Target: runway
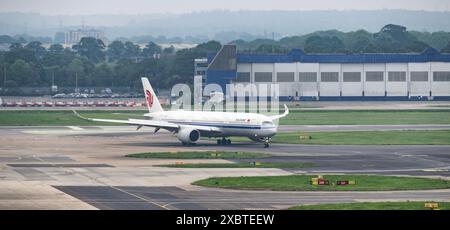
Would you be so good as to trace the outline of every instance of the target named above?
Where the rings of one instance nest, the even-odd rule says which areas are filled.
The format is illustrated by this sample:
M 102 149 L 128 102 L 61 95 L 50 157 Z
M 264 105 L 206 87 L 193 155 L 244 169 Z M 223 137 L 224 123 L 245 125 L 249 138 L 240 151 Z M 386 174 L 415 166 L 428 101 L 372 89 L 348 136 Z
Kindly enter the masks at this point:
M 189 184 L 194 181 L 214 176 L 247 176 L 276 175 L 341 173 L 399 175 L 450 178 L 450 146 L 349 146 L 272 144 L 268 150 L 260 144 L 242 142 L 229 146 L 216 146 L 213 141 L 203 140 L 196 146 L 181 146 L 177 139 L 167 132 L 153 134 L 151 129 L 136 131 L 129 127 L 4 127 L 0 131 L 0 209 L 282 209 L 293 205 L 302 204 L 389 200 L 425 200 L 450 201 L 450 190 L 409 191 L 387 192 L 281 192 L 259 191 L 238 191 L 198 187 Z M 257 161 L 293 161 L 314 163 L 315 167 L 293 170 L 255 168 L 231 169 L 188 169 L 155 167 L 155 165 L 172 164 L 181 160 L 143 159 L 124 158 L 126 154 L 142 152 L 180 151 L 210 150 L 265 152 L 270 153 L 273 157 Z M 182 160 L 186 163 L 198 163 L 211 162 L 222 163 L 230 161 L 218 160 Z M 242 161 L 252 161 L 257 159 L 247 159 Z

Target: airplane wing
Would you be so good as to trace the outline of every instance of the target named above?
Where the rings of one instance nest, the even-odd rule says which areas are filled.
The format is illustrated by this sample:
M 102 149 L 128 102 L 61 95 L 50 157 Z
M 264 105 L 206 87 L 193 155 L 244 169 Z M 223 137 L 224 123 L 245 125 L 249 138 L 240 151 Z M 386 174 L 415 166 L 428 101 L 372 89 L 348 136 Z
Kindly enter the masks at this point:
M 285 112 L 283 114 L 279 115 L 270 116 L 270 119 L 273 120 L 279 119 L 285 117 L 289 114 L 289 110 L 286 104 L 284 104 Z
M 161 121 L 150 120 L 134 119 L 123 120 L 107 119 L 103 119 L 89 118 L 82 116 L 79 114 L 74 110 L 73 109 L 74 114 L 78 117 L 85 120 L 92 121 L 102 122 L 115 123 L 122 124 L 135 125 L 139 127 L 145 126 L 149 127 L 160 128 L 165 129 L 169 131 L 177 131 L 182 127 L 180 126 L 186 127 L 190 127 L 197 130 L 204 132 L 221 132 L 220 128 L 215 127 L 201 126 L 181 125 L 169 122 Z
M 161 128 L 171 131 L 176 131 L 179 129 L 179 125 L 174 123 L 167 122 L 161 121 L 146 120 L 140 119 L 131 119 L 123 120 L 107 119 L 103 119 L 89 118 L 82 116 L 79 114 L 74 110 L 73 109 L 74 114 L 78 117 L 85 120 L 91 121 L 104 122 L 113 123 L 124 124 L 140 126 L 146 126 L 150 127 Z
M 185 127 L 190 127 L 190 128 L 198 130 L 202 132 L 203 133 L 213 132 L 214 133 L 220 133 L 223 131 L 220 128 L 211 126 L 207 126 L 191 125 L 182 125 Z

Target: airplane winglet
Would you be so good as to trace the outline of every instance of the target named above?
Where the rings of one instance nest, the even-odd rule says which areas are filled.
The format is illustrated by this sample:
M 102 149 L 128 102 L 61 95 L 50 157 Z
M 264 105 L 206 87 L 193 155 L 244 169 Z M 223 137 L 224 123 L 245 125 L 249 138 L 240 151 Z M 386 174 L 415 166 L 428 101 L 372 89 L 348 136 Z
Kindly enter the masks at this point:
M 285 117 L 289 114 L 289 110 L 286 104 L 284 104 L 284 108 L 285 110 L 283 114 L 279 115 L 271 116 L 270 118 L 273 120 L 279 119 Z
M 73 110 L 71 111 L 79 118 L 85 120 L 92 121 L 92 119 L 90 118 L 85 117 L 79 114 L 77 111 Z

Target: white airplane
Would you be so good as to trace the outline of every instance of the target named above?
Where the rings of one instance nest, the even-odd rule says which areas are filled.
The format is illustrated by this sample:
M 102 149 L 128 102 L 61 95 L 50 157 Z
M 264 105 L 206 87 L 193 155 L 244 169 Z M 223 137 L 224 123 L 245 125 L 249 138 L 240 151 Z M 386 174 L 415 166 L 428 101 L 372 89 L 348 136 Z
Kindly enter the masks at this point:
M 181 110 L 175 111 L 164 111 L 147 78 L 141 78 L 144 89 L 147 105 L 149 113 L 143 115 L 148 119 L 133 119 L 123 120 L 103 119 L 87 118 L 80 115 L 75 111 L 73 111 L 76 115 L 82 119 L 93 121 L 104 122 L 118 123 L 138 126 L 137 130 L 144 126 L 155 128 L 155 133 L 162 129 L 168 130 L 176 135 L 183 145 L 194 144 L 202 137 L 217 138 L 222 138 L 217 140 L 217 145 L 227 145 L 231 144 L 231 140 L 225 138 L 233 136 L 246 137 L 257 142 L 263 142 L 265 147 L 269 147 L 270 138 L 277 133 L 277 126 L 273 121 L 287 116 L 289 112 L 288 107 L 284 105 L 285 109 L 284 113 L 280 115 L 268 116 L 262 114 L 252 113 L 219 112 L 201 111 L 185 111 Z

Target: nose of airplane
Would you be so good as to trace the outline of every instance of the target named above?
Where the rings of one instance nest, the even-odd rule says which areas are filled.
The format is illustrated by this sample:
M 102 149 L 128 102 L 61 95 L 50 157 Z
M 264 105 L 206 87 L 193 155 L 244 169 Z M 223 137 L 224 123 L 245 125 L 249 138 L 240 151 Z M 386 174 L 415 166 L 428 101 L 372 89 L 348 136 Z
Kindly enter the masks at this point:
M 270 129 L 270 135 L 272 136 L 276 134 L 277 132 L 277 128 L 279 127 L 275 126 L 273 127 L 275 128 Z

